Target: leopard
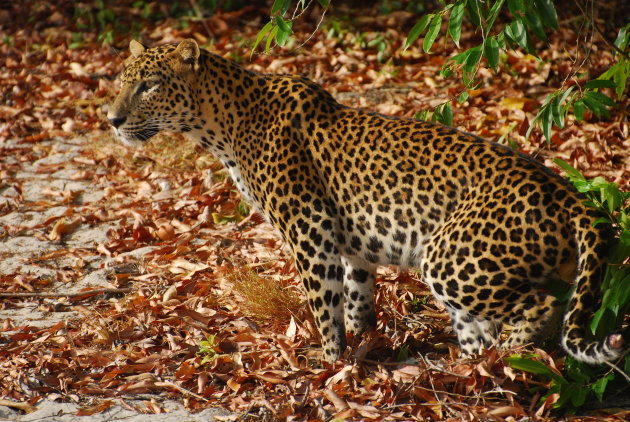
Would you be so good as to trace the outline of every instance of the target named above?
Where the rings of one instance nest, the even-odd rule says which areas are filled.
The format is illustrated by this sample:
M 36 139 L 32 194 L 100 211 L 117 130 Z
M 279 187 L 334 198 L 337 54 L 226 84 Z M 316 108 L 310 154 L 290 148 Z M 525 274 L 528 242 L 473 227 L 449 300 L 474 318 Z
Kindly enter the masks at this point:
M 580 361 L 595 364 L 613 361 L 624 352 L 623 335 L 616 333 L 596 338 L 588 328 L 590 320 L 601 302 L 601 287 L 614 237 L 610 225 L 596 223 L 601 216 L 569 182 L 535 159 L 509 147 L 439 123 L 390 116 L 342 105 L 323 87 L 300 75 L 255 73 L 230 60 L 201 48 L 195 39 L 185 39 L 178 43 L 148 47 L 133 39 L 129 45 L 130 54 L 119 77 L 120 87 L 106 114 L 116 136 L 127 145 L 139 147 L 160 132 L 182 133 L 222 163 L 242 195 L 282 236 L 296 265 L 321 341 L 323 362 L 334 362 L 347 356 L 348 335 L 359 338 L 377 323 L 374 299 L 377 267 L 390 266 L 418 271 L 435 299 L 447 309 L 462 356 L 472 356 L 491 347 L 510 348 L 531 345 L 556 336 L 567 354 Z

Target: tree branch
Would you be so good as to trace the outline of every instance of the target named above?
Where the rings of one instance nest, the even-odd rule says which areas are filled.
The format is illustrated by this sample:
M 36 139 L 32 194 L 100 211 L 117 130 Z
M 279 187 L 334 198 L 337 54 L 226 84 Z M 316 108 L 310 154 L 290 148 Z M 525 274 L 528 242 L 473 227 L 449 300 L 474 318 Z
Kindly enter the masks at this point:
M 76 292 L 61 293 L 53 292 L 0 292 L 0 298 L 45 298 L 68 297 L 77 297 L 108 293 L 129 293 L 135 289 L 130 288 L 103 288 L 99 289 L 95 289 Z

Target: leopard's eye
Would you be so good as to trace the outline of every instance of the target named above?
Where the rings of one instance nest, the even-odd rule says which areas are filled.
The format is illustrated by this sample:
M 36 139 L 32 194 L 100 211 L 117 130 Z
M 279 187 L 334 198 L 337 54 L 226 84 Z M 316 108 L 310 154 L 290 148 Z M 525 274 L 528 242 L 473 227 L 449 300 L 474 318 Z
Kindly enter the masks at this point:
M 137 85 L 135 93 L 137 95 L 139 95 L 148 90 L 148 85 L 145 81 L 142 81 Z
M 146 92 L 157 86 L 157 82 L 153 81 L 141 81 L 137 86 L 135 91 L 135 95 L 141 95 L 141 94 Z

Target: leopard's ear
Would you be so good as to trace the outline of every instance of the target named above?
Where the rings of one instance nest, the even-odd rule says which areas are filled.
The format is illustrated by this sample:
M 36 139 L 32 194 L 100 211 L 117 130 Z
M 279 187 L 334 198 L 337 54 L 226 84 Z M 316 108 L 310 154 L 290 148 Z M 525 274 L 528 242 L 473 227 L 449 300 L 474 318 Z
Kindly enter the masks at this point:
M 146 47 L 142 44 L 139 42 L 135 40 L 131 40 L 129 46 L 130 51 L 133 57 L 138 57 L 145 51 Z
M 194 39 L 185 39 L 176 47 L 175 53 L 178 54 L 182 62 L 186 64 L 193 65 L 195 68 L 198 63 L 198 59 L 200 55 L 200 49 L 197 43 Z

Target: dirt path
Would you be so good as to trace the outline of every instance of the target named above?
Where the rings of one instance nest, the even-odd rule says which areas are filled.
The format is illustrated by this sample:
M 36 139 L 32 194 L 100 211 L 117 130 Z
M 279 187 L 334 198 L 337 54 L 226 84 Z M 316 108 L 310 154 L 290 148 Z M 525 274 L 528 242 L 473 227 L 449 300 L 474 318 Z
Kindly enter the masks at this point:
M 131 289 L 119 288 L 115 283 L 117 274 L 129 271 L 130 263 L 141 259 L 153 247 L 145 247 L 111 258 L 104 247 L 108 231 L 114 229 L 120 219 L 107 215 L 100 220 L 96 217 L 107 194 L 108 182 L 98 177 L 107 173 L 108 169 L 86 158 L 82 151 L 86 146 L 87 140 L 59 138 L 40 142 L 8 141 L 2 145 L 4 156 L 0 164 L 1 179 L 0 186 L 0 260 L 1 291 L 6 292 L 0 300 L 0 348 L 10 350 L 18 345 L 21 333 L 50 331 L 50 335 L 63 335 L 72 320 L 83 318 L 91 296 L 115 302 Z M 89 417 L 89 421 L 212 421 L 216 415 L 229 415 L 225 410 L 209 409 L 193 415 L 179 402 L 160 394 L 142 395 L 131 394 L 113 398 L 106 405 L 107 410 Z M 23 402 L 22 409 L 31 409 L 28 415 L 14 407 L 0 406 L 0 421 L 64 421 L 87 420 L 76 414 L 89 412 L 90 398 L 52 393 L 32 407 Z M 27 391 L 41 383 L 35 377 L 24 380 L 22 387 Z M 80 292 L 104 288 L 108 293 L 92 296 Z M 122 199 L 118 211 L 128 206 Z M 34 399 L 40 394 L 31 390 L 31 395 Z

